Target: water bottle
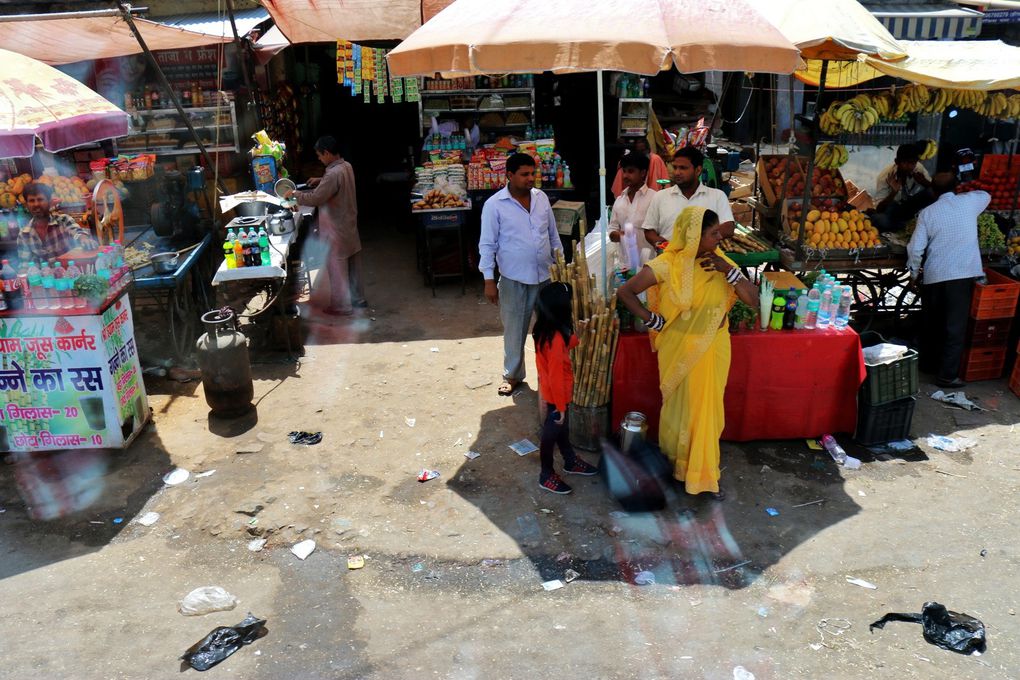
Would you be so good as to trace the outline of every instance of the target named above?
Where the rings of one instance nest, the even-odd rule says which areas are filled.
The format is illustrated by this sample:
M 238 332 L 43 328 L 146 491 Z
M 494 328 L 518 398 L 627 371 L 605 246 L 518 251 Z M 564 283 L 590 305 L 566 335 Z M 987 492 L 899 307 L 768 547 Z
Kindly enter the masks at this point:
M 782 330 L 786 306 L 786 301 L 782 296 L 778 296 L 774 297 L 769 327 L 773 330 Z
M 794 330 L 796 321 L 797 298 L 795 289 L 791 288 L 785 295 L 786 302 L 783 323 L 783 330 Z
M 830 286 L 826 285 L 823 290 L 821 296 L 817 319 L 817 327 L 820 329 L 828 329 L 831 319 L 831 312 L 832 290 Z
M 834 323 L 835 328 L 839 329 L 843 329 L 848 326 L 852 301 L 852 296 L 850 286 L 845 286 L 840 296 Z
M 236 237 L 232 229 L 229 229 L 226 235 L 223 246 L 224 259 L 226 263 L 227 269 L 232 269 L 236 268 L 236 263 L 234 257 L 234 241 Z
M 75 263 L 75 261 L 69 261 L 66 276 L 68 288 L 68 293 L 67 302 L 62 304 L 62 308 L 68 308 L 68 302 L 72 308 L 85 308 L 87 305 L 85 298 L 78 296 L 74 293 L 74 284 L 78 278 L 82 276 L 82 271 Z
M 115 265 L 112 267 L 118 269 L 124 267 L 125 263 L 124 257 L 125 253 L 125 249 L 120 240 L 114 240 L 114 253 L 116 257 Z
M 53 290 L 49 308 L 52 310 L 63 308 L 63 302 L 65 294 L 66 271 L 59 263 L 55 262 L 53 266 Z
M 267 233 L 264 227 L 258 231 L 258 239 L 261 257 L 261 265 L 268 266 L 271 264 L 270 247 Z
M 808 293 L 806 289 L 802 289 L 797 297 L 794 326 L 794 329 L 800 330 L 806 328 L 806 323 L 808 311 Z
M 46 309 L 51 309 L 53 299 L 56 294 L 54 286 L 54 271 L 48 262 L 44 261 L 41 269 L 42 281 L 42 288 L 41 293 L 36 300 L 36 308 L 41 310 Z
M 845 451 L 831 435 L 824 435 L 821 441 L 823 446 L 837 464 L 844 465 L 847 459 L 847 455 Z

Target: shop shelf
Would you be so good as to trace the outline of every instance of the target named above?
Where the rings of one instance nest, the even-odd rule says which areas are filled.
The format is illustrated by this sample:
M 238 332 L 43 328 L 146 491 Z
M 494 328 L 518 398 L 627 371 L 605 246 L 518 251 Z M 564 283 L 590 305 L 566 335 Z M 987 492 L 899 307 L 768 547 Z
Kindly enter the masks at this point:
M 866 366 L 867 375 L 860 391 L 862 405 L 877 406 L 914 396 L 918 393 L 919 380 L 918 373 L 918 353 L 914 350 L 910 350 L 900 359 L 891 363 L 872 366 Z
M 975 284 L 970 313 L 972 319 L 979 320 L 994 319 L 1012 317 L 1016 309 L 1017 301 L 1020 296 L 1020 283 L 1008 277 L 989 269 L 985 269 L 987 284 Z
M 881 405 L 860 405 L 858 412 L 858 424 L 854 439 L 859 443 L 866 446 L 881 444 L 908 438 L 916 400 L 914 396 Z
M 1018 397 L 1020 397 L 1020 359 L 1018 359 L 1015 364 L 1012 371 L 1009 382 L 1009 389 Z
M 994 348 L 1006 346 L 1009 336 L 1012 322 L 1010 318 L 980 320 L 970 319 L 968 325 L 968 347 Z
M 965 351 L 961 373 L 962 379 L 968 382 L 996 379 L 1001 378 L 1005 363 L 1006 347 L 999 348 L 971 348 Z

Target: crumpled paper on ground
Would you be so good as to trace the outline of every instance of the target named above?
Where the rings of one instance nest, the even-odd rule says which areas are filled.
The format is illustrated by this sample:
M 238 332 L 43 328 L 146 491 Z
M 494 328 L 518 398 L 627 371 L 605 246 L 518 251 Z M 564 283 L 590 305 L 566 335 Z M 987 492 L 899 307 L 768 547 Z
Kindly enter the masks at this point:
M 950 453 L 961 452 L 976 446 L 977 441 L 973 439 L 962 437 L 950 437 L 931 434 L 926 439 L 927 445 L 937 450 Z

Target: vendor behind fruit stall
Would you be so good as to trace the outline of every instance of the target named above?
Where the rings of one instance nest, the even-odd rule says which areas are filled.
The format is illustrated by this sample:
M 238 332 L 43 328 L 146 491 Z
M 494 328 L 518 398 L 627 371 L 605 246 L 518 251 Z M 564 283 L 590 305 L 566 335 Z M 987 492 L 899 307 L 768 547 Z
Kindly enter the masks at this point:
M 875 197 L 876 209 L 872 218 L 878 228 L 884 231 L 899 231 L 924 208 L 931 204 L 934 200 L 931 190 L 931 178 L 924 166 L 919 163 L 920 152 L 917 144 L 903 144 L 898 147 L 894 163 L 883 170 L 878 177 Z
M 29 261 L 40 263 L 58 258 L 76 247 L 91 251 L 98 248 L 98 242 L 91 234 L 68 215 L 54 211 L 52 207 L 53 190 L 50 186 L 37 182 L 30 182 L 24 188 L 23 195 L 31 220 L 19 233 L 17 240 L 19 262 L 21 266 L 28 266 Z

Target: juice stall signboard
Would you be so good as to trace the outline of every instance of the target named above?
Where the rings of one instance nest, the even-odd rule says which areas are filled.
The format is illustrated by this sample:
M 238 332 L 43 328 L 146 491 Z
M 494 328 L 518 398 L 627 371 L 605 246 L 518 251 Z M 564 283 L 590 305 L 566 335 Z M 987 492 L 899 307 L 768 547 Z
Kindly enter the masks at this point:
M 122 294 L 99 314 L 62 316 L 56 309 L 52 316 L 25 316 L 0 319 L 0 450 L 27 451 L 125 447 L 148 420 L 149 412 L 134 336 L 131 311 L 127 294 Z

